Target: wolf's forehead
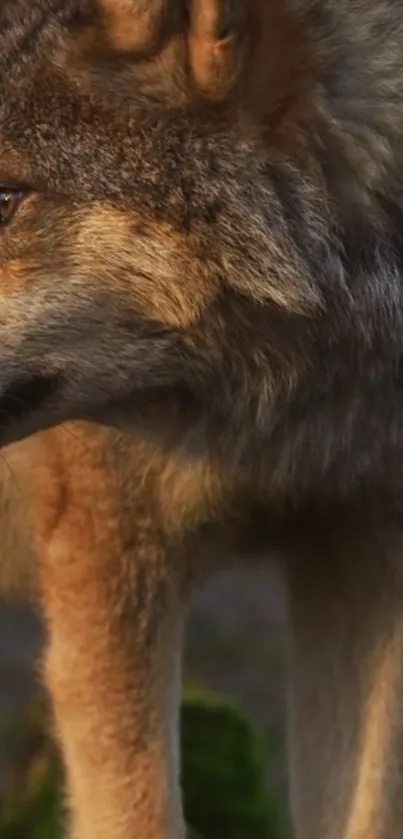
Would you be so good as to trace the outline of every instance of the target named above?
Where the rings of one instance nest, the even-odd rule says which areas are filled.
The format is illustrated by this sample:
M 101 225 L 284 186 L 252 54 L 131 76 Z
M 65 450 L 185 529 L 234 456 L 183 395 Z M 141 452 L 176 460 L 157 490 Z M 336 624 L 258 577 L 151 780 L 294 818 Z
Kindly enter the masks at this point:
M 9 76 L 20 67 L 23 67 L 47 38 L 51 38 L 63 32 L 64 28 L 74 23 L 78 25 L 84 6 L 87 15 L 90 2 L 83 4 L 78 0 L 0 0 L 0 84 L 4 84 Z
M 119 205 L 148 207 L 153 216 L 171 201 L 173 192 L 179 194 L 185 159 L 193 159 L 189 152 L 185 153 L 188 135 L 186 119 L 176 114 L 151 113 L 147 108 L 140 114 L 120 101 L 117 106 L 104 103 L 102 96 L 90 97 L 76 85 L 70 83 L 69 75 L 60 72 L 45 60 L 36 66 L 29 66 L 3 87 L 3 94 L 0 98 L 0 182 L 23 181 L 42 189 L 87 200 L 116 201 Z
M 57 70 L 53 60 L 60 47 L 76 29 L 87 22 L 89 14 L 94 6 L 90 0 L 0 0 L 0 180 L 9 175 L 11 179 L 31 180 L 53 172 L 57 178 L 56 168 L 69 168 L 63 161 L 77 157 L 77 149 L 84 156 L 90 157 L 89 146 L 93 144 L 94 122 L 85 112 L 85 104 L 74 86 L 68 84 L 64 73 Z
M 83 198 L 112 201 L 131 206 L 135 204 L 149 209 L 151 215 L 164 213 L 169 204 L 175 214 L 181 213 L 183 204 L 181 185 L 185 178 L 189 184 L 194 182 L 194 170 L 210 157 L 205 129 L 199 134 L 198 114 L 151 96 L 143 84 L 139 64 L 128 97 L 115 96 L 115 86 L 106 79 L 107 96 L 103 84 L 88 71 L 85 62 L 79 68 L 83 75 L 76 76 L 72 70 L 76 68 L 70 50 L 77 30 L 96 18 L 99 4 L 94 0 L 0 0 L 0 181 L 20 180 L 64 194 L 79 194 Z M 147 65 L 144 72 L 147 84 L 150 78 Z

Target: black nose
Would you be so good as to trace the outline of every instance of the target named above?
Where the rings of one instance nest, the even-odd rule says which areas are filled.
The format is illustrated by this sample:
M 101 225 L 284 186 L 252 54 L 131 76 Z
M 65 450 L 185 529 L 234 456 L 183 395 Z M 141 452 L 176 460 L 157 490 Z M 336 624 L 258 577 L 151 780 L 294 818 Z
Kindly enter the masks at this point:
M 21 421 L 25 416 L 41 407 L 44 403 L 48 401 L 57 389 L 60 383 L 59 376 L 49 376 L 38 374 L 30 377 L 17 379 L 11 382 L 11 383 L 0 397 L 0 428 L 11 423 Z

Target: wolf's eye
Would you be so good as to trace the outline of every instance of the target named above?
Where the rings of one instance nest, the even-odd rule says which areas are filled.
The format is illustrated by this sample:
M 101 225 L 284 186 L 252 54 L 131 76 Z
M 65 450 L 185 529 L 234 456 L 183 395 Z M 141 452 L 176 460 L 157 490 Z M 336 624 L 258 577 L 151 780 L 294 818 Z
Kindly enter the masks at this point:
M 24 196 L 23 190 L 18 188 L 4 187 L 0 186 L 0 227 L 6 226 L 13 218 Z

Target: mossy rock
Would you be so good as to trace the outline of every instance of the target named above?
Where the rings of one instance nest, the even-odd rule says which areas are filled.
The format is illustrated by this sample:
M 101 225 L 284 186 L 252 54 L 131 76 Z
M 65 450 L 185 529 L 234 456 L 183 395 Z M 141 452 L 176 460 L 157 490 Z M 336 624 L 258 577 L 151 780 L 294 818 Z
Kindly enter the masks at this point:
M 1 746 L 10 756 L 10 771 L 7 779 L 5 799 L 2 803 L 0 814 L 0 839 L 57 839 L 61 834 L 61 825 L 62 821 L 60 804 L 61 768 L 55 748 L 48 734 L 45 709 L 42 702 L 33 702 L 26 717 L 14 727 L 1 735 Z
M 182 780 L 186 821 L 190 826 L 187 839 L 284 839 L 281 827 L 281 813 L 276 801 L 266 789 L 265 764 L 260 745 L 249 720 L 235 703 L 203 693 L 186 693 L 182 705 L 181 725 L 182 741 Z M 33 706 L 27 718 L 13 731 L 9 731 L 1 744 L 9 752 L 12 765 L 6 798 L 0 805 L 0 839 L 58 839 L 61 835 L 62 812 L 61 803 L 61 766 L 47 732 L 46 713 L 42 704 Z
M 267 786 L 264 755 L 259 741 L 249 719 L 238 705 L 231 701 L 202 693 L 188 693 L 184 700 L 182 708 L 182 782 L 184 794 L 185 817 L 188 823 L 194 825 L 207 839 L 282 839 L 281 814 L 275 798 L 270 795 Z

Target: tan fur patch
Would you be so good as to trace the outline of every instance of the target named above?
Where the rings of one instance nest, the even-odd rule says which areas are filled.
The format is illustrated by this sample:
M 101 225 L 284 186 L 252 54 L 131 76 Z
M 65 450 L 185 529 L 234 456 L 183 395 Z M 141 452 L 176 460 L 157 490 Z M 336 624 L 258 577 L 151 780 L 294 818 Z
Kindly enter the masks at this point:
M 166 464 L 161 473 L 158 485 L 158 495 L 162 507 L 165 527 L 169 533 L 174 534 L 196 529 L 203 523 L 217 519 L 227 511 L 235 495 L 236 489 L 235 481 L 225 477 L 219 469 L 206 460 L 201 459 L 194 461 L 182 461 L 172 458 Z
M 86 276 L 97 276 L 97 281 L 105 282 L 106 289 L 113 282 L 127 299 L 132 310 L 170 326 L 185 326 L 195 321 L 203 309 L 215 295 L 216 287 L 206 264 L 203 276 L 203 265 L 193 257 L 189 244 L 189 237 L 182 237 L 163 223 L 148 222 L 132 214 L 124 213 L 114 209 L 101 206 L 89 212 L 81 222 L 75 245 L 78 255 L 78 263 Z

